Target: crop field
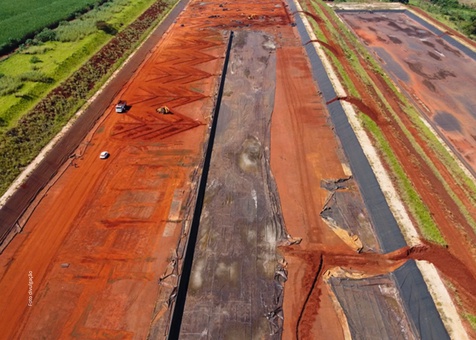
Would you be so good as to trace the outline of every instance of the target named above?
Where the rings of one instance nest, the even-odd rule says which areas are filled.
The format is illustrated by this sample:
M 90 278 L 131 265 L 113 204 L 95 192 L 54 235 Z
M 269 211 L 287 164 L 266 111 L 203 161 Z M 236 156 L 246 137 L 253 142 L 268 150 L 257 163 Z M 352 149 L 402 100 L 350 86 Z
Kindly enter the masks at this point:
M 0 52 L 11 44 L 20 41 L 26 36 L 30 35 L 37 31 L 41 31 L 41 29 L 72 17 L 77 13 L 81 12 L 88 8 L 104 2 L 104 0 L 58 0 L 54 1 L 44 0 L 37 0 L 33 1 L 23 0 L 3 0 L 0 9 L 0 20 L 1 24 L 0 37 Z
M 75 20 L 60 23 L 56 29 L 49 30 L 49 37 L 39 38 L 45 31 L 37 35 L 18 49 L 17 53 L 13 53 L 0 62 L 0 77 L 2 81 L 0 85 L 0 130 L 11 128 L 22 115 L 40 98 L 62 80 L 95 52 L 107 41 L 111 39 L 113 35 L 96 28 L 96 23 L 102 21 L 107 22 L 108 26 L 119 31 L 152 4 L 152 0 L 144 1 L 138 1 L 131 4 L 126 0 L 109 0 L 109 1 L 87 12 Z M 3 29 L 2 23 L 0 29 Z

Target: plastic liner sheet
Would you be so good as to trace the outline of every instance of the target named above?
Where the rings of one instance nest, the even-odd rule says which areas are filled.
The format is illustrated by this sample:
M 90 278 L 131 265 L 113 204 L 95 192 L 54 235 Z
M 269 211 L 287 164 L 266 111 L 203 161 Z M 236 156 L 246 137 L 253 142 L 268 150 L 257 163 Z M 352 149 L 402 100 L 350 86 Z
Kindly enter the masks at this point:
M 389 208 L 378 182 L 354 132 L 348 121 L 340 102 L 333 102 L 328 107 L 334 126 L 352 170 L 353 175 L 358 184 L 377 234 L 381 248 L 385 252 L 391 252 L 407 245 L 402 235 L 398 225 L 392 213 Z
M 393 273 L 404 304 L 407 311 L 410 315 L 415 327 L 419 333 L 421 339 L 450 339 L 441 319 L 431 296 L 420 272 L 414 260 L 409 260 L 402 266 Z
M 398 225 L 388 206 L 383 194 L 367 159 L 347 119 L 340 102 L 336 101 L 328 105 L 331 118 L 345 153 L 348 159 L 354 176 L 358 183 L 366 206 L 376 230 L 378 240 L 383 252 L 390 252 L 405 246 L 406 244 Z M 311 63 L 314 78 L 324 96 L 324 99 L 328 102 L 336 97 L 335 91 L 323 65 L 314 48 L 310 43 L 305 47 Z M 306 42 L 310 40 L 309 36 L 299 15 L 296 11 L 296 7 L 293 1 L 288 1 L 289 6 L 295 17 L 297 28 L 300 34 L 302 41 Z
M 305 49 L 312 66 L 313 78 L 318 81 L 320 90 L 326 102 L 329 102 L 337 96 L 333 86 L 314 47 L 312 44 L 305 45 Z M 287 1 L 292 13 L 295 13 L 294 17 L 296 22 L 296 26 L 300 35 L 302 42 L 305 43 L 309 42 L 311 39 L 299 14 L 293 1 Z
M 404 11 L 406 15 L 426 28 L 435 34 L 439 36 L 451 45 L 462 51 L 466 55 L 476 61 L 476 52 L 472 50 L 452 37 L 443 33 L 445 33 L 412 12 L 408 11 Z
M 213 145 L 213 152 L 207 153 L 209 157 L 209 168 L 205 163 L 202 176 L 206 176 L 206 187 L 202 196 L 200 191 L 196 206 L 203 205 L 203 209 L 194 213 L 194 221 L 199 217 L 199 225 L 192 224 L 197 234 L 192 263 L 180 331 L 180 339 L 195 339 L 201 335 L 209 339 L 281 339 L 283 283 L 287 276 L 280 260 L 276 245 L 285 238 L 277 189 L 270 171 L 269 156 L 270 132 L 269 128 L 274 104 L 276 80 L 276 49 L 273 37 L 260 32 L 240 31 L 234 35 L 224 87 L 220 90 L 217 105 L 221 99 L 218 115 L 213 116 L 216 129 L 211 129 L 209 145 Z M 178 323 L 171 325 L 170 339 L 176 339 L 171 335 Z
M 359 279 L 355 279 L 344 277 L 331 277 L 328 282 L 331 286 L 340 305 L 346 317 L 350 333 L 353 340 L 380 339 L 405 340 L 413 340 L 420 339 L 418 332 L 413 323 L 409 314 L 405 309 L 395 278 L 394 278 L 391 273 L 372 277 Z
M 308 43 L 305 48 L 309 58 L 312 66 L 313 64 L 312 70 L 314 79 L 319 79 L 319 88 L 326 102 L 328 102 L 336 98 L 337 95 L 331 82 L 327 75 L 326 71 L 313 45 Z
M 374 229 L 369 219 L 368 214 L 364 206 L 360 193 L 352 188 L 344 191 L 336 191 L 332 193 L 320 215 L 334 231 L 339 230 L 346 231 L 349 236 L 343 240 L 357 251 L 372 252 L 381 252 L 378 240 Z M 342 233 L 339 233 L 342 239 Z

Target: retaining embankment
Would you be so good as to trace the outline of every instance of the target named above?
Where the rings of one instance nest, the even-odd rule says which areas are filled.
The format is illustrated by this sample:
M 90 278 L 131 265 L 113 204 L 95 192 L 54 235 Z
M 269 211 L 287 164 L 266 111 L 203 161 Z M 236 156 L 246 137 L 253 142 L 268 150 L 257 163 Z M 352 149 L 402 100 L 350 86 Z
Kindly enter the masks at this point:
M 306 44 L 305 48 L 312 67 L 313 77 L 327 104 L 329 113 L 334 127 L 350 166 L 354 177 L 358 183 L 363 199 L 372 221 L 382 250 L 387 253 L 403 247 L 407 245 L 396 220 L 387 203 L 381 188 L 356 136 L 349 122 L 345 112 L 339 100 L 336 100 L 337 94 L 326 70 L 313 44 Z M 449 339 L 449 336 L 421 274 L 414 261 L 409 261 L 393 274 L 397 283 L 406 310 L 422 339 Z M 297 28 L 304 44 L 312 40 L 293 0 L 287 0 L 288 5 L 294 15 Z

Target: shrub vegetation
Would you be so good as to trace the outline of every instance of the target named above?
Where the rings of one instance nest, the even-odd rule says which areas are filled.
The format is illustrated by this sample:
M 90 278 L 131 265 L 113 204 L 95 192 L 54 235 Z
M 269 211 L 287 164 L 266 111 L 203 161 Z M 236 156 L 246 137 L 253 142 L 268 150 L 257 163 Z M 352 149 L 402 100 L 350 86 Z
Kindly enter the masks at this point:
M 42 0 L 36 0 L 33 5 L 31 0 L 1 0 L 0 19 L 2 28 L 0 31 L 0 54 L 11 51 L 27 39 L 32 37 L 37 33 L 43 30 L 45 35 L 51 35 L 50 29 L 42 30 L 46 27 L 55 27 L 60 21 L 73 19 L 79 14 L 87 12 L 92 8 L 109 0 L 64 0 L 60 1 Z M 50 37 L 46 40 L 51 40 Z
M 410 3 L 419 7 L 426 11 L 434 14 L 447 21 L 452 26 L 472 39 L 476 38 L 476 8 L 458 2 L 458 0 L 432 0 L 428 1 L 424 0 L 411 0 Z

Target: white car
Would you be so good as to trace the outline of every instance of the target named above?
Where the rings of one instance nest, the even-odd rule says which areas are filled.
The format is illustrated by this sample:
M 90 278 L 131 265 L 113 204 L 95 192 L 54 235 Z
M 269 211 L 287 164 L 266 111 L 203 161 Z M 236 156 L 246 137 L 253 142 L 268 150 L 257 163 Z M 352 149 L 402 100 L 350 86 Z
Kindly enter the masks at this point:
M 109 157 L 109 153 L 107 151 L 103 151 L 102 153 L 101 151 L 100 158 L 101 159 L 107 159 Z
M 126 112 L 127 108 L 127 103 L 126 101 L 120 100 L 116 105 L 115 109 L 117 113 L 122 113 Z

